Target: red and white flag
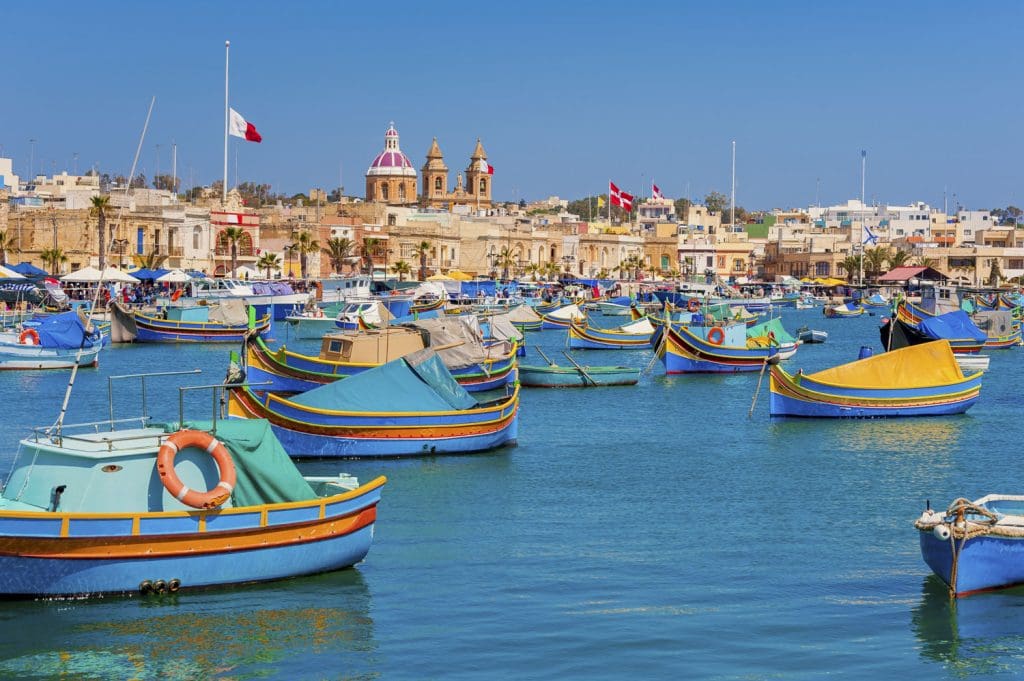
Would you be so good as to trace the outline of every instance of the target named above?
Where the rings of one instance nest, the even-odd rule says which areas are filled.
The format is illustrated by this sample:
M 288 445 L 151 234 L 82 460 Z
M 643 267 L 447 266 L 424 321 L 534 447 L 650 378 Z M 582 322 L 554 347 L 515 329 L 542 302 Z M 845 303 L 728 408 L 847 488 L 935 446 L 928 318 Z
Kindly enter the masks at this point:
M 613 183 L 609 181 L 609 196 L 611 205 L 619 206 L 624 210 L 631 213 L 633 200 L 634 199 L 633 195 L 621 190 Z
M 490 175 L 494 175 L 494 167 L 489 164 L 485 159 L 480 159 L 480 170 Z
M 652 198 L 657 199 L 662 199 L 663 196 L 658 186 L 652 182 Z
M 248 122 L 236 111 L 232 107 L 229 110 L 229 134 L 249 141 L 258 143 L 262 141 L 262 138 L 252 123 Z

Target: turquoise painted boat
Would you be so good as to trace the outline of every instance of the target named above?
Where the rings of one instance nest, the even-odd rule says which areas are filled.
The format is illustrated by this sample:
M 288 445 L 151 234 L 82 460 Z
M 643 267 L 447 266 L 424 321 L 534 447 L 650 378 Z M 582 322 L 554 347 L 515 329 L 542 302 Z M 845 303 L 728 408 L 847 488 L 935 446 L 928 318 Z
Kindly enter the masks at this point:
M 965 413 L 980 396 L 982 372 L 964 376 L 947 341 L 941 340 L 898 349 L 811 374 L 798 373 L 791 375 L 779 366 L 772 366 L 770 378 L 770 412 L 772 416 L 823 417 L 828 418 L 863 418 L 948 415 Z
M 973 501 L 963 498 L 956 499 L 943 512 L 928 507 L 914 523 L 919 535 L 920 549 L 924 560 L 934 573 L 946 583 L 951 596 L 958 598 L 982 592 L 1024 584 L 1024 495 L 989 494 Z
M 190 422 L 183 426 L 154 424 L 144 412 L 141 417 L 36 430 L 22 442 L 0 497 L 0 597 L 46 597 L 128 593 L 142 594 L 268 581 L 340 569 L 361 562 L 370 548 L 384 477 L 361 486 L 349 477 L 302 477 L 266 421 Z
M 335 458 L 389 457 L 479 452 L 515 444 L 517 435 L 519 394 L 518 384 L 511 388 L 511 393 L 480 404 L 455 381 L 436 353 L 426 348 L 343 380 L 332 382 L 294 396 L 281 396 L 243 386 L 233 387 L 228 392 L 228 415 L 234 418 L 265 418 L 270 422 L 276 435 L 293 456 Z
M 639 381 L 640 368 L 617 366 L 584 366 L 582 371 L 572 366 L 534 365 L 520 365 L 519 370 L 520 384 L 525 387 L 541 387 L 556 388 L 634 385 Z

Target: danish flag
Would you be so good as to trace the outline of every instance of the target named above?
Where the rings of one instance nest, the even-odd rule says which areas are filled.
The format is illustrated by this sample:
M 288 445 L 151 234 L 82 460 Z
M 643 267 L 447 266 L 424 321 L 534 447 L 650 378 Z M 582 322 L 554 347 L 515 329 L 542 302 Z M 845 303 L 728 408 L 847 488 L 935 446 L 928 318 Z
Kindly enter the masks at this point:
M 611 204 L 619 206 L 624 210 L 631 213 L 634 196 L 624 191 L 622 191 L 613 183 L 609 181 L 609 195 Z

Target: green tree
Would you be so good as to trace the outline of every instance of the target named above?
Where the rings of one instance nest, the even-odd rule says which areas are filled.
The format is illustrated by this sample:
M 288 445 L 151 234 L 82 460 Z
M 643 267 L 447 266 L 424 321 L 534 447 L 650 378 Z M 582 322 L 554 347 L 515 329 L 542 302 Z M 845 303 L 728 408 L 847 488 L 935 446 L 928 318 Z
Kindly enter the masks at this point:
M 424 240 L 417 244 L 413 250 L 413 254 L 419 259 L 419 281 L 425 281 L 427 276 L 427 258 L 431 248 L 430 243 Z
M 362 242 L 362 255 L 365 265 L 367 274 L 372 275 L 374 263 L 374 257 L 380 247 L 381 240 L 373 237 L 363 237 Z
M 938 263 L 938 259 L 931 257 L 918 257 L 917 260 L 917 266 L 922 267 L 929 267 L 934 268 Z
M 877 247 L 865 249 L 864 254 L 864 270 L 865 276 L 869 279 L 874 279 L 884 273 L 885 264 L 888 262 L 891 256 L 889 249 L 883 246 L 875 246 Z
M 846 257 L 839 263 L 842 269 L 845 271 L 847 280 L 852 283 L 855 277 L 857 277 L 860 270 L 861 256 L 859 255 L 851 255 Z
M 239 227 L 227 227 L 222 233 L 224 238 L 230 247 L 231 276 L 234 279 L 237 268 L 237 257 L 238 243 L 246 234 L 243 228 Z
M 689 209 L 693 202 L 686 198 L 681 198 L 674 201 L 674 209 L 678 220 L 683 221 L 688 221 L 688 215 Z
M 403 260 L 400 260 L 391 266 L 391 272 L 398 275 L 399 282 L 403 281 L 403 275 L 407 274 L 411 274 L 411 267 L 409 263 Z
M 890 270 L 906 265 L 911 258 L 911 254 L 907 251 L 897 248 L 892 251 L 888 259 L 888 266 Z
M 48 265 L 49 273 L 56 275 L 60 273 L 60 265 L 68 261 L 67 257 L 60 248 L 46 249 L 41 252 L 40 257 L 44 265 Z
M 106 195 L 99 195 L 91 198 L 91 211 L 97 215 L 98 223 L 98 235 L 99 239 L 98 254 L 99 269 L 102 271 L 106 265 L 106 242 L 107 238 L 106 227 L 106 211 L 109 206 L 110 197 Z
M 180 179 L 168 174 L 155 175 L 152 181 L 152 185 L 155 189 L 162 190 L 166 190 L 176 194 L 178 192 L 180 185 Z
M 308 254 L 320 251 L 320 244 L 313 237 L 310 231 L 302 231 L 298 233 L 295 243 L 296 249 L 299 255 L 301 277 L 304 281 L 307 277 L 307 258 Z
M 497 257 L 496 264 L 497 266 L 501 267 L 501 276 L 502 280 L 509 280 L 509 272 L 511 268 L 515 267 L 516 260 L 511 249 L 507 247 L 503 247 Z
M 329 258 L 333 269 L 335 273 L 341 274 L 346 260 L 350 257 L 355 246 L 354 242 L 350 239 L 346 237 L 332 237 L 327 241 L 326 248 L 322 249 Z
M 268 280 L 272 278 L 271 271 L 280 268 L 280 261 L 279 257 L 276 253 L 266 252 L 262 254 L 257 263 L 258 268 L 264 269 Z
M 729 207 L 729 199 L 722 193 L 716 191 L 712 191 L 704 197 L 704 204 L 708 211 L 713 212 L 721 216 L 724 215 L 724 211 Z

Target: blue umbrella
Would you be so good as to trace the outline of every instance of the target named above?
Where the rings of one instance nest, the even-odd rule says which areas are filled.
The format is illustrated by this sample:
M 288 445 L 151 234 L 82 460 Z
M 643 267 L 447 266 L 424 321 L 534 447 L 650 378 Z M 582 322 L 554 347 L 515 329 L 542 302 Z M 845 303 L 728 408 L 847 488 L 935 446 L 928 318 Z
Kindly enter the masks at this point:
M 13 270 L 24 276 L 34 277 L 35 276 L 48 276 L 48 273 L 40 268 L 35 266 L 28 262 L 22 262 L 9 267 Z

